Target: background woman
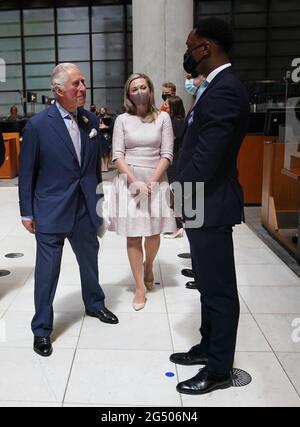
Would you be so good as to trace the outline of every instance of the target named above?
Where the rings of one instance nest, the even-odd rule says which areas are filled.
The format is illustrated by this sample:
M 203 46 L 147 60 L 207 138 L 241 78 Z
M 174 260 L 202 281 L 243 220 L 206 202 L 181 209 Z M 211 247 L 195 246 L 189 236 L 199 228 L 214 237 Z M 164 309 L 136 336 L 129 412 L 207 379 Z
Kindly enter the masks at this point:
M 100 123 L 99 126 L 100 130 L 101 152 L 101 168 L 102 172 L 109 172 L 108 164 L 109 166 L 109 157 L 111 149 L 111 144 L 113 124 L 113 118 L 109 115 L 106 107 L 102 106 L 99 111 L 99 119 Z
M 172 183 L 174 180 L 177 174 L 176 170 L 177 166 L 177 162 L 179 155 L 181 147 L 182 136 L 184 131 L 185 111 L 182 99 L 178 96 L 174 96 L 169 98 L 168 98 L 167 102 L 169 107 L 169 112 L 171 119 L 173 128 L 174 138 L 174 155 L 173 162 L 167 172 L 169 182 Z M 177 230 L 175 233 L 165 233 L 164 238 L 170 238 L 183 237 L 183 224 L 181 218 L 176 218 Z

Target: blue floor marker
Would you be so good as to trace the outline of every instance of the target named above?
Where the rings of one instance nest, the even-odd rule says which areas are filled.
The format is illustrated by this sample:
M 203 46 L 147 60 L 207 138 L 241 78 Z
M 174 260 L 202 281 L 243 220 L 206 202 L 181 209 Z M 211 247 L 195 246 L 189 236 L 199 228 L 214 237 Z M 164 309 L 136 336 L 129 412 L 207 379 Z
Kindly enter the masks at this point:
M 167 372 L 166 371 L 165 376 L 169 377 L 173 377 L 176 375 L 172 372 Z

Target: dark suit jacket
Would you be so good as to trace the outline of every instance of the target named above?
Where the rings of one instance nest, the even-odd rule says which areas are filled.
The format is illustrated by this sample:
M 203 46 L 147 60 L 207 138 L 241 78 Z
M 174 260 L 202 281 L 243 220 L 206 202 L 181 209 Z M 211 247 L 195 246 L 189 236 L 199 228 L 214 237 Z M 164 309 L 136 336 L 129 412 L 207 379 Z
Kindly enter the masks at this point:
M 240 223 L 244 220 L 243 205 L 243 193 L 242 188 L 238 181 L 237 158 L 240 147 L 248 127 L 249 113 L 249 101 L 245 88 L 232 71 L 231 66 L 220 72 L 210 83 L 193 109 L 187 117 L 185 133 L 183 138 L 182 151 L 178 164 L 178 174 L 176 178 L 180 183 L 189 182 L 204 182 L 204 226 L 212 227 L 224 225 L 232 225 Z M 197 203 L 197 195 L 194 188 L 192 195 L 193 204 Z
M 0 167 L 1 167 L 5 159 L 5 148 L 2 134 L 0 131 Z
M 44 233 L 67 233 L 71 231 L 74 224 L 81 190 L 84 196 L 90 218 L 94 226 L 98 227 L 103 220 L 96 214 L 96 206 L 100 198 L 96 191 L 97 184 L 101 182 L 98 122 L 95 115 L 83 109 L 78 109 L 78 123 L 81 135 L 82 154 L 81 152 L 82 163 L 80 168 L 72 140 L 62 117 L 55 104 L 33 117 L 27 124 L 24 132 L 20 156 L 19 193 L 21 217 L 31 216 L 35 218 L 37 231 Z M 93 138 L 88 137 L 92 129 L 97 129 L 97 136 Z

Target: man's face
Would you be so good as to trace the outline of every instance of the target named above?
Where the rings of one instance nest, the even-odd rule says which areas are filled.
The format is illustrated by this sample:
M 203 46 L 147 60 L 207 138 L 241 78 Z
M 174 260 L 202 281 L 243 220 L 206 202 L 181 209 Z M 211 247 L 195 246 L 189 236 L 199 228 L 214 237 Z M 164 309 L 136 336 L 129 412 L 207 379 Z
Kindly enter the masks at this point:
M 162 94 L 164 94 L 168 97 L 171 97 L 175 95 L 174 90 L 172 90 L 172 88 L 167 87 L 163 86 L 162 89 Z
M 85 79 L 80 70 L 78 69 L 71 69 L 68 73 L 68 78 L 66 79 L 65 86 L 63 90 L 59 89 L 58 93 L 62 102 L 68 107 L 67 109 L 71 111 L 75 109 L 84 105 L 86 100 L 86 90 Z
M 208 40 L 204 38 L 199 36 L 196 34 L 196 30 L 193 30 L 189 35 L 186 42 L 187 50 L 187 52 L 191 52 L 192 57 L 195 61 L 196 62 L 200 61 L 203 57 L 203 54 L 204 50 L 207 50 L 207 46 Z M 203 74 L 203 70 L 201 70 L 202 66 L 201 68 L 202 63 L 200 63 L 198 68 L 197 69 L 197 70 L 199 74 Z

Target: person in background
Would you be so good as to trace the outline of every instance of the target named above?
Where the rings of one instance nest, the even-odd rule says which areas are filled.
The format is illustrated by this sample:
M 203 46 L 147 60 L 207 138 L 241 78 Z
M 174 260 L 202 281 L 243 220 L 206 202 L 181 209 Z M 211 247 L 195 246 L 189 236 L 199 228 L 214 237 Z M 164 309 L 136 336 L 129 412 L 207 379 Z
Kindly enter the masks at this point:
M 10 121 L 14 121 L 22 119 L 22 116 L 18 115 L 18 110 L 16 106 L 14 105 L 12 105 L 10 109 L 10 116 L 8 116 L 7 120 Z
M 97 108 L 95 104 L 92 104 L 90 107 L 90 112 L 94 113 L 97 117 L 99 113 L 98 114 Z
M 5 159 L 5 147 L 2 133 L 0 131 L 0 168 L 3 164 Z
M 167 99 L 170 97 L 176 96 L 176 86 L 175 84 L 171 82 L 167 82 L 162 85 L 162 98 L 164 102 L 163 103 L 160 107 L 160 111 L 168 112 L 169 114 L 169 106 L 167 102 Z
M 177 174 L 176 170 L 177 168 L 177 163 L 181 147 L 182 137 L 184 131 L 185 111 L 182 99 L 178 95 L 173 97 L 169 97 L 167 101 L 169 108 L 169 112 L 171 119 L 173 128 L 174 138 L 174 155 L 173 162 L 167 171 L 168 179 L 171 184 L 174 180 Z M 164 236 L 166 238 L 170 238 L 183 237 L 183 223 L 181 218 L 176 217 L 177 231 L 174 233 L 165 233 Z
M 100 133 L 101 155 L 101 168 L 102 172 L 109 172 L 109 158 L 111 150 L 112 133 L 113 127 L 113 119 L 108 113 L 107 107 L 101 106 L 99 112 L 99 125 Z
M 205 81 L 205 76 L 201 74 L 199 75 L 195 78 L 194 79 L 190 73 L 186 77 L 185 84 L 185 88 L 187 92 L 188 93 L 194 97 L 194 101 L 191 107 L 193 108 L 193 107 L 197 102 L 200 97 L 202 92 L 201 88 L 201 84 Z
M 155 105 L 153 84 L 149 77 L 144 74 L 133 74 L 126 82 L 124 92 L 124 103 L 127 112 L 118 116 L 115 122 L 113 136 L 113 159 L 118 169 L 119 173 L 113 182 L 111 194 L 110 218 L 111 222 L 110 230 L 127 237 L 127 252 L 136 286 L 133 307 L 137 311 L 143 309 L 146 303 L 145 292 L 154 288 L 153 264 L 160 245 L 160 233 L 177 231 L 174 215 L 171 209 L 163 209 L 167 206 L 162 204 L 170 192 L 166 171 L 173 159 L 173 148 L 174 140 L 171 119 L 167 113 L 159 111 Z M 145 239 L 143 252 L 143 238 Z

